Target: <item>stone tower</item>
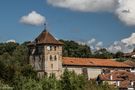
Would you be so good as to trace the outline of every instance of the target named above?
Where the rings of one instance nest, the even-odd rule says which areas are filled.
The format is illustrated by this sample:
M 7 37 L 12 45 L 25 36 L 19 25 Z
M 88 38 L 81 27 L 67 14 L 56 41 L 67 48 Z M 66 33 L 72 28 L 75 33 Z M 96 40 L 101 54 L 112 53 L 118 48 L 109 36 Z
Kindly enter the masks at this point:
M 43 77 L 41 76 L 48 74 L 46 75 L 51 75 L 49 74 L 54 73 L 56 77 L 59 77 L 61 75 L 62 71 L 62 43 L 57 40 L 46 30 L 44 30 L 34 41 L 28 44 L 29 52 L 29 62 L 32 66 L 38 73 L 38 77 Z

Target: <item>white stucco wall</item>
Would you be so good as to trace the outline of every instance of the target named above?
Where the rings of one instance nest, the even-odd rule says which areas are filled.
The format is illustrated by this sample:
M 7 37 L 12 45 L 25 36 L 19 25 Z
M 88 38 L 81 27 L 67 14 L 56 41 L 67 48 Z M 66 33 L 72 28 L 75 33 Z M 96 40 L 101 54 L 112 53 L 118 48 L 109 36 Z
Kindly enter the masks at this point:
M 103 69 L 99 68 L 88 67 L 87 69 L 88 73 L 88 77 L 89 79 L 93 78 L 97 78 L 98 75 L 101 74 L 102 70 Z
M 98 75 L 101 74 L 102 70 L 102 68 L 97 68 L 91 67 L 85 67 L 86 68 L 87 68 L 88 78 L 89 79 L 93 78 L 97 78 Z M 76 74 L 82 74 L 84 72 L 82 70 L 84 67 L 80 67 L 72 66 L 67 66 L 67 69 L 70 71 L 75 71 Z M 65 68 L 66 67 L 63 67 L 63 72 Z
M 82 68 L 80 67 L 73 67 L 69 66 L 66 68 L 70 71 L 75 71 L 76 74 L 82 74 Z M 64 72 L 65 67 L 64 66 L 62 72 Z

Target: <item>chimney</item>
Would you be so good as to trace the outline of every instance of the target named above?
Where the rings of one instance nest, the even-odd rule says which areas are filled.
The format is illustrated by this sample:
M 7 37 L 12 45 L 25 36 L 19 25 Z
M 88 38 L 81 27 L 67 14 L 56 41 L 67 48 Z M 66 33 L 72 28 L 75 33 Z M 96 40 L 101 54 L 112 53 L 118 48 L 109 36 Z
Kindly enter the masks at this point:
M 120 81 L 117 81 L 117 86 L 120 86 Z
M 110 76 L 110 80 L 113 80 L 113 76 L 111 74 Z
M 134 86 L 134 82 L 132 80 L 131 82 L 131 86 Z

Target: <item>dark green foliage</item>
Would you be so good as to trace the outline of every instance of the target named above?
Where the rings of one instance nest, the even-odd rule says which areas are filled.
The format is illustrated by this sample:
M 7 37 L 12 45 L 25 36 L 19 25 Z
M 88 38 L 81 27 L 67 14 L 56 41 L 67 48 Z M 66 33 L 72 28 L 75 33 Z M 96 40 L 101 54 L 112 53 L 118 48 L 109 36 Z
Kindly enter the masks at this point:
M 119 51 L 115 54 L 114 58 L 119 58 L 123 57 L 124 53 L 120 51 Z
M 101 49 L 96 51 L 95 50 L 93 57 L 96 58 L 108 59 L 113 58 L 113 54 L 109 52 L 104 48 Z
M 63 48 L 63 56 L 74 57 L 90 57 L 91 56 L 91 52 L 90 47 L 89 47 L 86 45 L 80 45 L 74 41 L 69 41 L 59 40 L 64 43 Z
M 114 59 L 115 57 L 116 61 L 123 62 L 129 59 L 124 57 L 123 58 L 124 53 L 120 51 L 119 51 L 115 54 Z
M 37 77 L 37 72 L 32 69 L 34 68 L 30 67 L 32 66 L 28 64 L 24 66 L 23 66 L 21 70 L 21 74 L 26 77 L 31 78 L 32 78 L 36 79 Z
M 26 81 L 22 86 L 22 90 L 43 90 L 42 87 L 42 86 L 39 82 L 35 80 L 30 78 L 31 79 L 27 79 Z
M 108 83 L 105 82 L 104 84 L 102 83 L 98 85 L 97 84 L 95 80 L 89 80 L 88 82 L 87 80 L 86 87 L 84 90 L 119 90 L 117 88 L 113 86 L 109 86 Z
M 0 81 L 0 90 L 13 90 L 13 87 L 8 86 L 10 85 L 3 83 L 5 82 Z
M 1 43 L 0 46 L 0 80 L 4 82 L 2 82 L 3 84 L 1 85 L 5 85 L 13 87 L 14 90 L 114 90 L 114 88 L 112 89 L 109 85 L 105 84 L 97 85 L 95 81 L 88 81 L 84 75 L 78 75 L 74 72 L 73 71 L 71 72 L 66 69 L 60 79 L 61 80 L 57 80 L 54 74 L 53 74 L 48 77 L 47 76 L 44 78 L 40 80 L 36 78 L 37 74 L 33 69 L 28 63 L 28 50 L 27 45 L 26 47 L 27 42 L 24 43 L 20 45 L 15 43 Z M 89 47 L 85 45 L 80 45 L 73 41 L 60 41 L 64 42 L 64 47 L 63 52 L 64 52 L 63 56 L 78 57 L 91 57 L 91 51 Z M 105 50 L 100 50 L 95 53 L 95 57 L 103 58 L 110 58 L 110 53 L 109 53 Z M 102 56 L 103 54 L 103 57 Z
M 61 86 L 59 80 L 57 80 L 54 74 L 51 74 L 48 78 L 47 76 L 41 80 L 41 82 L 43 90 L 61 90 Z
M 85 80 L 86 80 L 84 76 L 82 75 L 78 75 L 74 72 L 73 71 L 71 72 L 67 70 L 69 69 L 65 69 L 65 70 L 61 78 L 61 80 L 62 90 L 84 90 L 85 88 L 86 83 Z
M 9 53 L 11 56 L 13 52 L 19 44 L 17 43 L 9 42 L 11 43 L 0 43 L 0 55 L 4 54 L 5 53 Z
M 27 78 L 20 75 L 19 76 L 15 76 L 13 79 L 13 83 L 12 81 L 11 86 L 15 87 L 14 88 L 14 90 L 23 90 L 23 87 L 22 86 L 27 82 Z
M 116 58 L 116 61 L 121 62 L 123 62 L 127 60 L 127 58 L 119 57 L 121 58 Z

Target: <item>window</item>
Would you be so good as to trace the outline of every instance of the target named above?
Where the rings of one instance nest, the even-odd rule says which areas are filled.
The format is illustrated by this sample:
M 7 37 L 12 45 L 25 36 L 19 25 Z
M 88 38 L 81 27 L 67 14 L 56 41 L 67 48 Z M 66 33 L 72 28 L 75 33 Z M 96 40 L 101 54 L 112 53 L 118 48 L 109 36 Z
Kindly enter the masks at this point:
M 50 60 L 52 60 L 52 55 L 50 55 Z
M 38 47 L 38 54 L 42 54 L 43 52 L 43 48 L 42 47 Z
M 53 47 L 51 45 L 50 47 L 50 51 L 51 51 Z
M 54 48 L 55 52 L 57 48 L 55 45 Z
M 55 54 L 54 59 L 55 60 L 57 60 L 57 56 Z
M 51 51 L 53 48 L 52 46 L 47 46 L 47 50 Z
M 51 68 L 53 69 L 53 64 L 51 64 Z
M 82 68 L 82 72 L 84 75 L 88 75 L 88 73 L 87 68 L 83 67 L 85 68 Z

